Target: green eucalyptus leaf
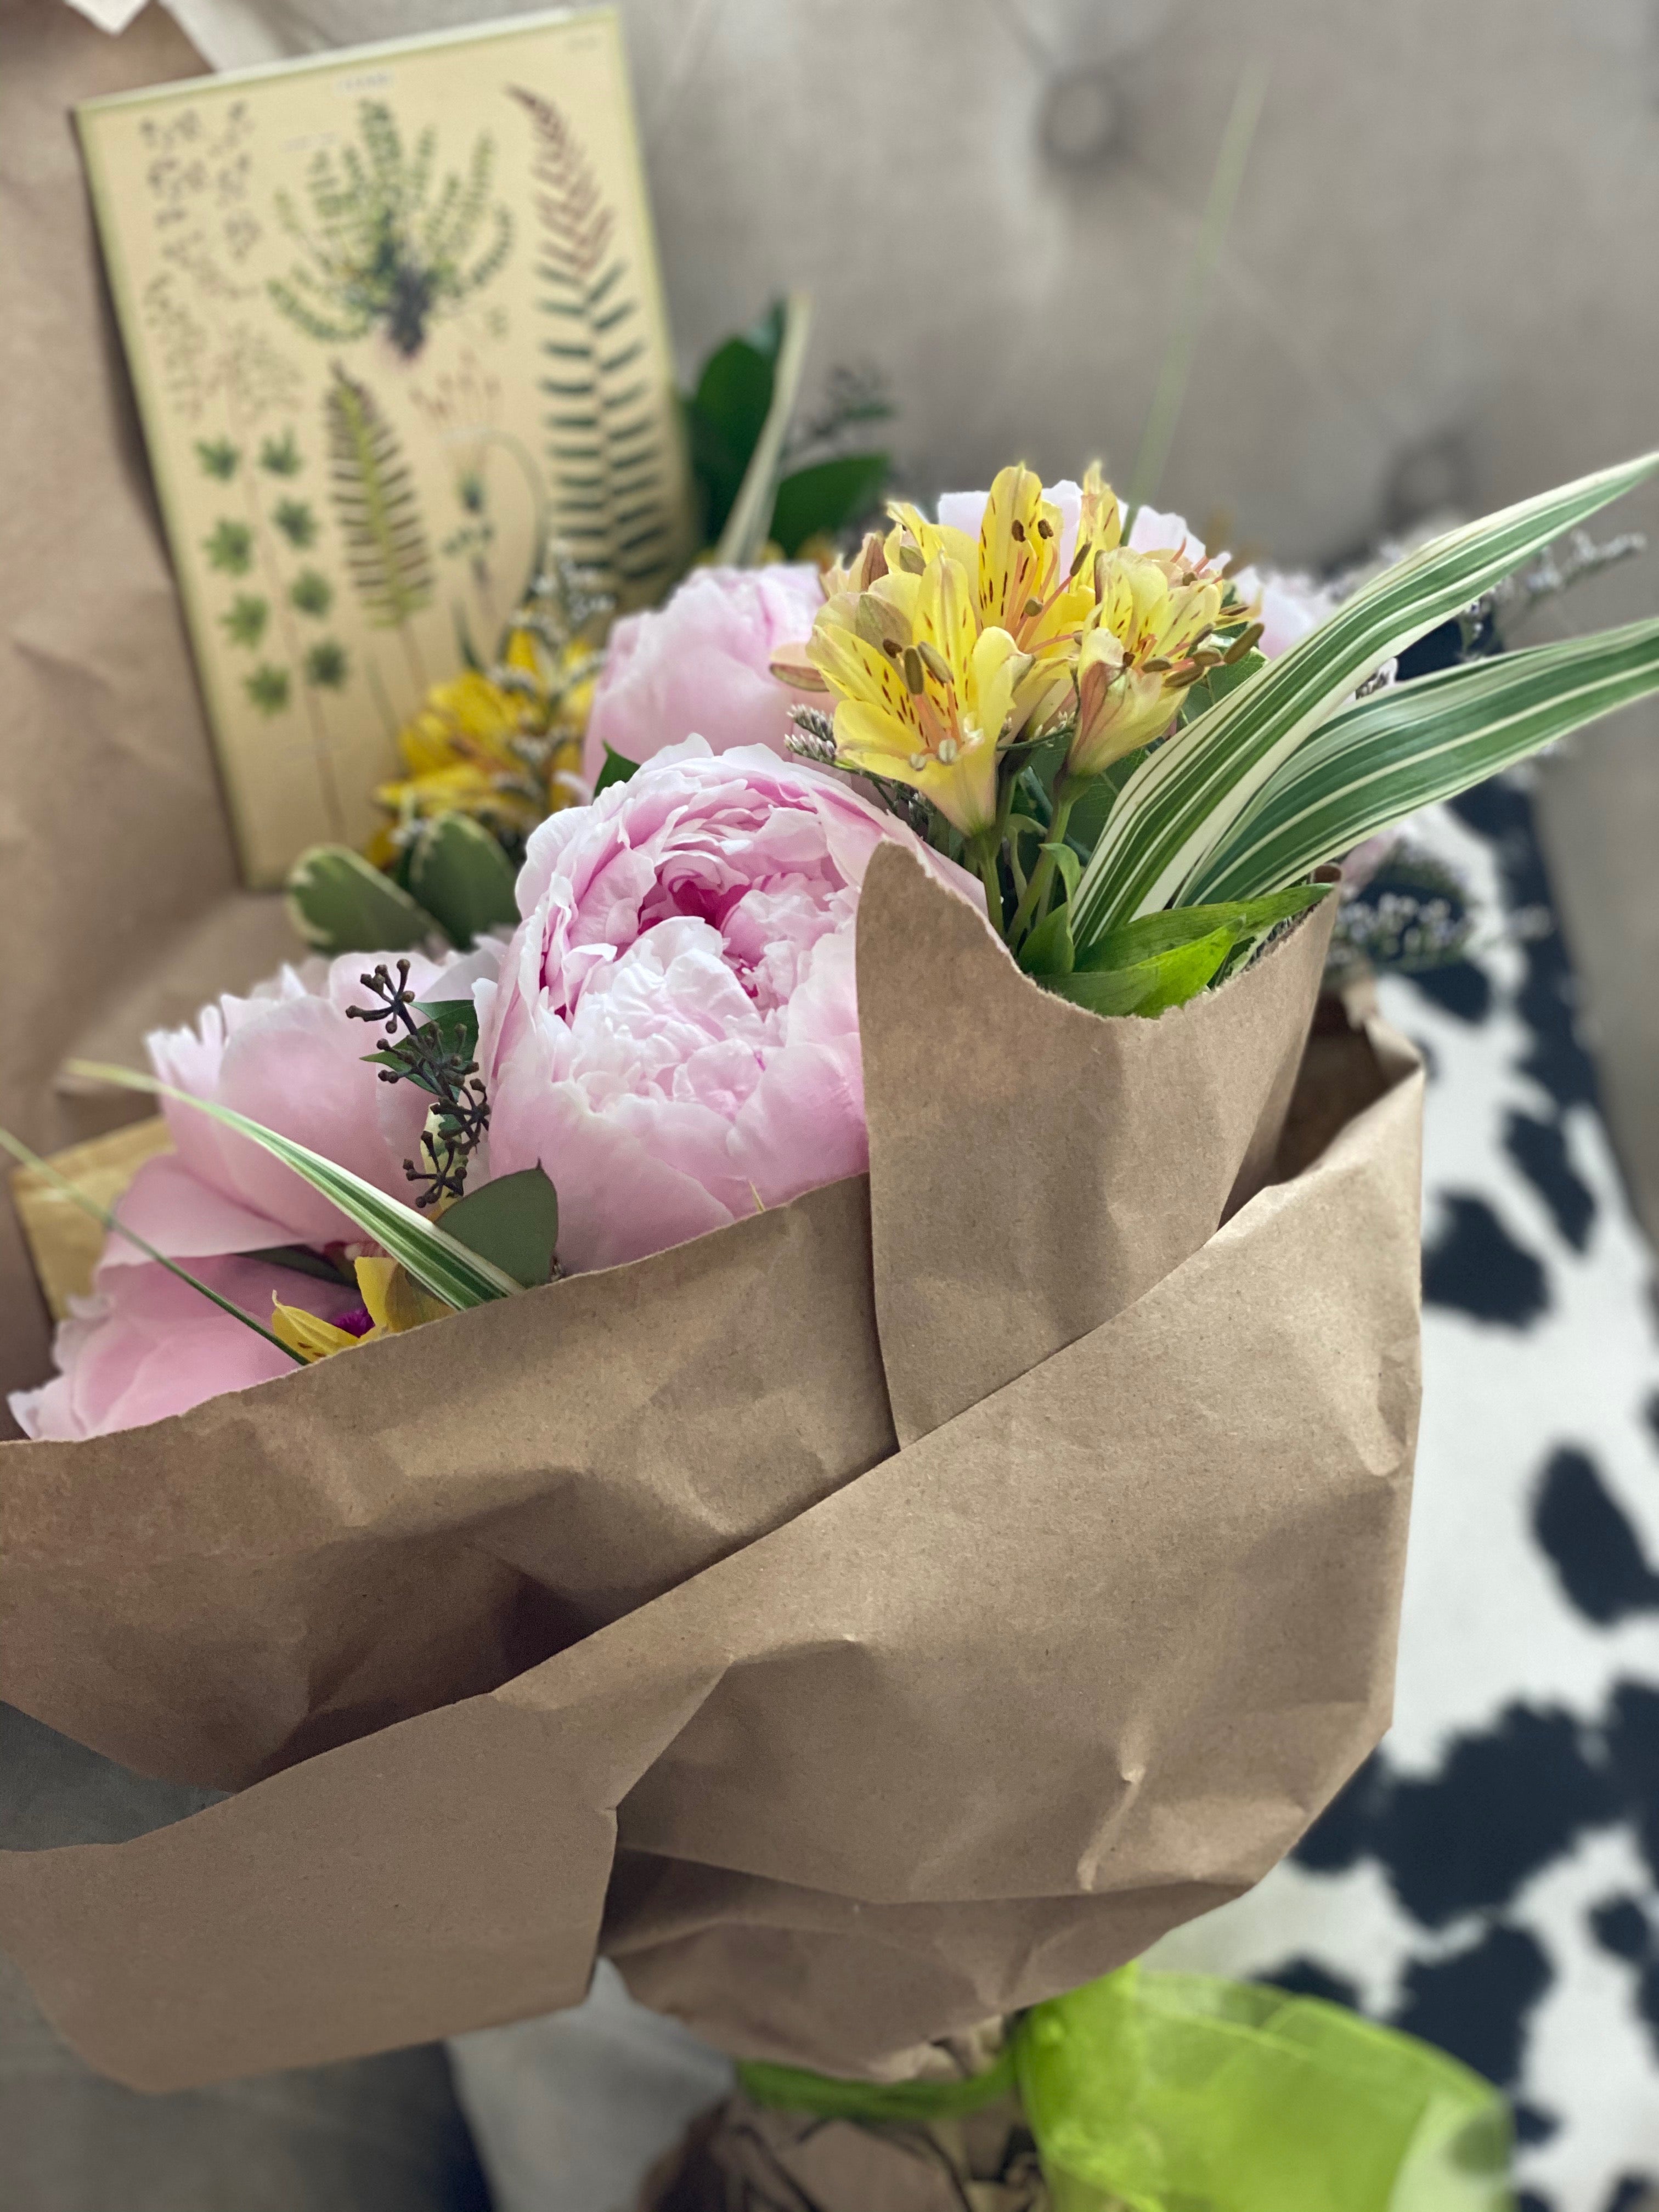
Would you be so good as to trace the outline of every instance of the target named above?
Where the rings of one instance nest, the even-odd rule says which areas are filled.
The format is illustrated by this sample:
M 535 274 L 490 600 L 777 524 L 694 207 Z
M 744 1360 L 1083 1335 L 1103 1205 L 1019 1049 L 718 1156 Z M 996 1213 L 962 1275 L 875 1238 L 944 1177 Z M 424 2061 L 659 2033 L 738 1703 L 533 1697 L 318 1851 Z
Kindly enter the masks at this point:
M 1018 948 L 1018 963 L 1026 973 L 1040 979 L 1070 975 L 1074 965 L 1074 954 L 1070 929 L 1068 908 L 1063 905 L 1055 908 L 1030 931 Z
M 558 1237 L 558 1203 L 554 1184 L 539 1165 L 489 1182 L 469 1192 L 446 1210 L 441 1218 L 443 1231 L 501 1268 L 517 1282 L 529 1287 L 551 1280 Z
M 416 1011 L 428 1017 L 416 1034 L 419 1042 L 434 1046 L 438 1054 L 454 1062 L 467 1062 L 476 1055 L 478 1031 L 477 1012 L 470 998 L 416 1003 Z M 436 1083 L 407 1056 L 415 1039 L 403 1038 L 395 1042 L 391 1039 L 362 1057 L 366 1063 L 389 1070 L 398 1079 L 408 1081 L 437 1098 L 442 1096 Z
M 419 946 L 440 930 L 438 921 L 396 884 L 354 850 L 344 846 L 322 845 L 307 848 L 295 863 L 287 883 L 287 903 L 296 930 L 312 949 L 331 957 L 349 951 L 395 951 Z
M 474 1001 L 469 997 L 416 1002 L 416 1011 L 428 1018 L 428 1023 L 436 1030 L 441 1046 L 447 1054 L 461 1060 L 471 1059 L 476 1054 L 478 1034 L 478 1018 Z
M 421 905 L 435 916 L 453 943 L 465 949 L 492 929 L 515 927 L 520 918 L 514 892 L 516 874 L 496 839 L 471 817 L 457 812 L 436 816 L 424 826 L 411 848 L 409 873 L 410 890 Z
M 779 481 L 769 533 L 787 558 L 793 558 L 805 541 L 815 535 L 839 533 L 878 505 L 890 473 L 890 456 L 879 451 L 840 456 L 792 472 Z
M 612 785 L 627 781 L 638 773 L 640 764 L 628 759 L 606 744 L 605 748 L 605 763 L 594 787 L 595 799 Z

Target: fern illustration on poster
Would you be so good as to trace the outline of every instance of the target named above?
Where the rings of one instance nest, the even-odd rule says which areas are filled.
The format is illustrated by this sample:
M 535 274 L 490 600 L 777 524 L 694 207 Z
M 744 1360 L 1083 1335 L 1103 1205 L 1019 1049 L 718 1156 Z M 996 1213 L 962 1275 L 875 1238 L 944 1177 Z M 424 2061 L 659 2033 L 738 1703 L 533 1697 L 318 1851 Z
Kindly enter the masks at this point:
M 545 529 L 604 574 L 624 605 L 659 598 L 684 566 L 695 542 L 691 501 L 653 239 L 616 15 L 602 7 L 390 44 L 92 101 L 76 112 L 101 240 L 244 872 L 253 885 L 275 884 L 308 843 L 365 838 L 377 823 L 373 789 L 397 770 L 397 732 L 471 652 L 488 663 Z
M 527 112 L 535 132 L 541 309 L 550 320 L 540 349 L 544 356 L 545 434 L 556 528 L 577 557 L 599 572 L 605 587 L 623 601 L 653 596 L 671 574 L 677 546 L 665 427 L 653 406 L 645 366 L 647 343 L 632 270 L 586 149 L 555 103 L 520 84 L 510 94 Z
M 392 109 L 382 100 L 363 100 L 359 107 L 359 143 L 314 155 L 307 174 L 307 215 L 302 216 L 291 193 L 276 194 L 276 215 L 300 255 L 285 276 L 270 279 L 266 289 L 280 312 L 306 334 L 329 342 L 354 339 L 381 328 L 398 356 L 408 361 L 422 353 L 434 321 L 456 311 L 495 277 L 508 257 L 514 234 L 510 211 L 491 198 L 495 148 L 489 133 L 477 137 L 465 176 L 453 172 L 436 180 L 437 131 L 429 125 L 408 152 Z M 489 242 L 478 252 L 481 230 L 487 227 Z

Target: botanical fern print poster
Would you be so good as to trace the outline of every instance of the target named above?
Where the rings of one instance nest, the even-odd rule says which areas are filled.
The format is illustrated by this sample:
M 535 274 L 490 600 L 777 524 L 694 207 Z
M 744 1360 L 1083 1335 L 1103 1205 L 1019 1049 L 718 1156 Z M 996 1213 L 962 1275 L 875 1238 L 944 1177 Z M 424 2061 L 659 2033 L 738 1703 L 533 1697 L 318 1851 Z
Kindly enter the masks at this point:
M 273 884 L 309 842 L 364 838 L 378 818 L 372 792 L 396 767 L 395 737 L 433 684 L 472 659 L 487 665 L 548 529 L 627 606 L 656 598 L 690 557 L 691 510 L 655 252 L 616 16 L 599 8 L 163 87 L 85 105 L 77 115 L 101 237 L 246 877 Z

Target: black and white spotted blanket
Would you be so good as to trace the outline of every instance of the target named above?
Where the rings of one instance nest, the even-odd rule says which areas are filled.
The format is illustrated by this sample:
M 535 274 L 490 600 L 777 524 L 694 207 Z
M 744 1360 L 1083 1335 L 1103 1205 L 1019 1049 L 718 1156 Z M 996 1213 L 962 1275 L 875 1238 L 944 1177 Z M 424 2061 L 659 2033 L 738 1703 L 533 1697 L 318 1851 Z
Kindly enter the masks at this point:
M 1500 780 L 1413 823 L 1416 842 L 1457 869 L 1487 912 L 1484 936 L 1455 967 L 1380 984 L 1384 1014 L 1424 1047 L 1431 1070 L 1425 1139 L 1425 1397 L 1394 1726 L 1382 1747 L 1288 1862 L 1249 1896 L 1166 1939 L 1151 1961 L 1259 1978 L 1344 1999 L 1451 2050 L 1508 2090 L 1516 2106 L 1522 2212 L 1633 2212 L 1659 2181 L 1659 1354 L 1646 1247 L 1632 1218 L 1597 1106 L 1594 1070 L 1573 1032 L 1571 969 L 1554 923 L 1525 789 Z

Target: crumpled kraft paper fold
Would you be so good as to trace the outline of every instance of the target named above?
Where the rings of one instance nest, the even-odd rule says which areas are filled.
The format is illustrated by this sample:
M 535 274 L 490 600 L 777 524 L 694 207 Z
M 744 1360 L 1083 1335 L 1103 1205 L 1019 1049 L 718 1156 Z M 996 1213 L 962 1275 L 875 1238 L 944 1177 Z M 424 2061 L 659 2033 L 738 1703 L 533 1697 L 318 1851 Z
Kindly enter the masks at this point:
M 420 2040 L 575 2002 L 602 1947 L 640 1996 L 736 2053 L 879 2077 L 912 2070 L 921 2045 L 1104 1972 L 1267 1870 L 1372 1747 L 1389 1715 L 1416 1413 L 1419 1070 L 1380 1024 L 1308 1039 L 1329 917 L 1316 912 L 1231 984 L 1153 1022 L 1104 1023 L 1039 994 L 977 917 L 895 846 L 876 854 L 860 909 L 860 1000 L 871 1136 L 870 1173 L 630 1267 L 566 1280 L 119 1436 L 0 1452 L 0 1690 L 16 1705 L 134 1766 L 241 1792 L 175 1826 L 124 1844 L 0 1855 L 0 1937 L 76 2048 L 118 2079 L 156 2090 Z

